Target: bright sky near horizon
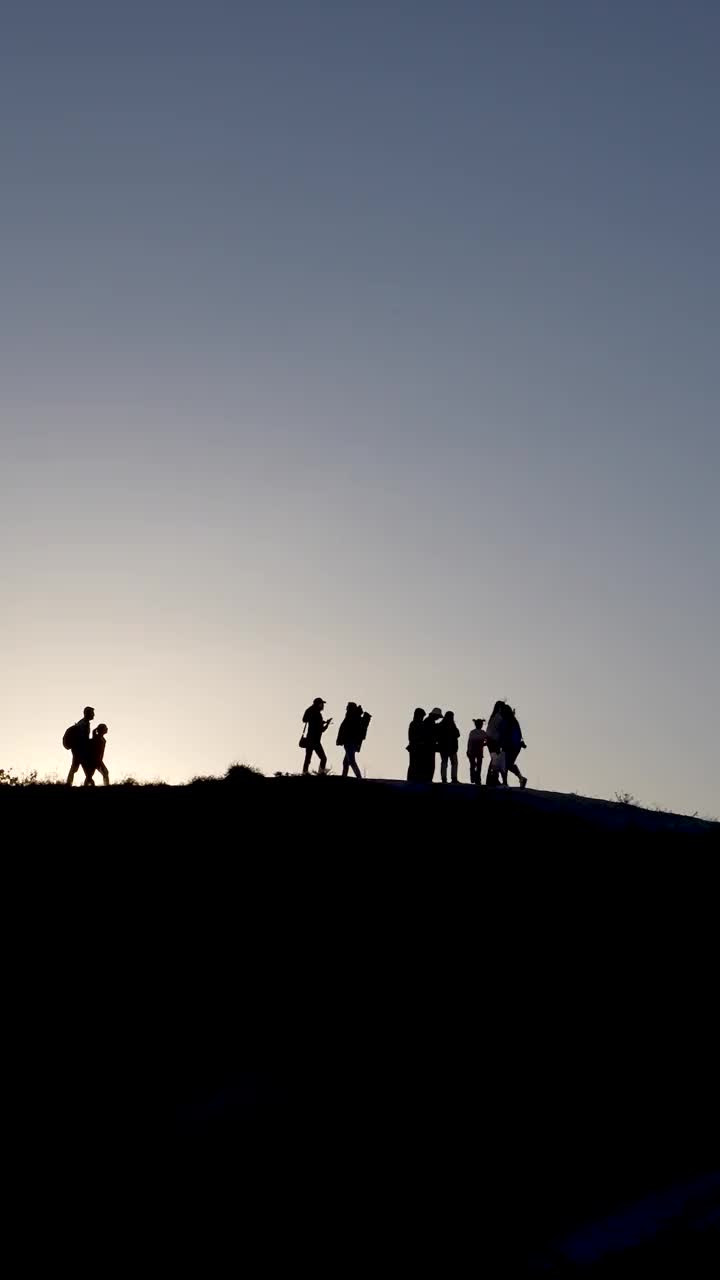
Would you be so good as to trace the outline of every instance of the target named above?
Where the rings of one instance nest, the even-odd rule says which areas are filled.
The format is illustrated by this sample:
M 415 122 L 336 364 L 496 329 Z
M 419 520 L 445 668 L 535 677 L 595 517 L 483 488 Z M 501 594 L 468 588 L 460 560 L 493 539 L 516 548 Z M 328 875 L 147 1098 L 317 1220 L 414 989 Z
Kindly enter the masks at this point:
M 91 701 L 107 724 L 110 773 L 181 780 L 243 759 L 269 771 L 299 768 L 300 714 L 318 693 L 338 725 L 346 700 L 358 699 L 375 715 L 363 756 L 369 775 L 402 776 L 408 720 L 415 705 L 452 707 L 464 732 L 502 696 L 516 705 L 529 747 L 523 763 L 532 785 L 604 796 L 629 790 L 646 803 L 718 815 L 720 398 L 720 5 L 710 0 L 129 0 L 5 4 L 0 52 L 0 275 L 1 461 L 0 765 L 65 772 L 62 731 Z

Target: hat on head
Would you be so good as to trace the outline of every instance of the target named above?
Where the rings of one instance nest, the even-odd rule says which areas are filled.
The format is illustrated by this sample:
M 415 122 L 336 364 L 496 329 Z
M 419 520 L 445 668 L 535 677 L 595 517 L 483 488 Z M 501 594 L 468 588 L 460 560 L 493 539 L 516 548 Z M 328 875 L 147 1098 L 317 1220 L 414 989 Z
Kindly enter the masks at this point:
M 313 702 L 313 705 L 320 706 L 325 706 L 326 700 L 320 697 L 316 697 Z
M 430 716 L 442 716 L 442 711 L 438 706 L 434 707 L 430 713 Z
M 485 722 L 484 718 L 475 718 L 473 721 L 474 725 L 478 727 L 481 727 Z

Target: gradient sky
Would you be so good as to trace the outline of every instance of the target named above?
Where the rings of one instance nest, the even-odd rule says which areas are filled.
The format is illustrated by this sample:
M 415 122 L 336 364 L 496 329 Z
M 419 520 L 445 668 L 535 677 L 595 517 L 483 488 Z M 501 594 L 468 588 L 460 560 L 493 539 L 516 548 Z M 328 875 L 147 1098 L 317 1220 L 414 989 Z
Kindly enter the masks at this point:
M 319 693 L 338 722 L 347 699 L 361 700 L 375 715 L 363 758 L 369 774 L 400 777 L 406 767 L 406 726 L 415 705 L 452 707 L 464 732 L 503 695 L 515 704 L 530 748 L 522 759 L 532 785 L 604 796 L 627 790 L 646 802 L 717 815 L 719 595 L 720 171 L 718 160 L 720 7 L 715 0 L 151 0 L 47 3 L 5 3 L 0 34 L 0 282 L 2 629 L 0 633 L 0 765 L 65 771 L 62 732 L 90 700 L 110 726 L 107 759 L 112 773 L 179 780 L 244 759 L 268 771 L 298 768 L 301 711 Z

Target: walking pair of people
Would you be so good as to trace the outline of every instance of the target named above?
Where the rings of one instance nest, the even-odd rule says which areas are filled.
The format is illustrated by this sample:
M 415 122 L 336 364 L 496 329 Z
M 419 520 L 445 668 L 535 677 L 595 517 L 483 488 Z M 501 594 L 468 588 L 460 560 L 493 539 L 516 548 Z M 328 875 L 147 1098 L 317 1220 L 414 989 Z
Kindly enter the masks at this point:
M 85 774 L 84 786 L 95 786 L 93 774 L 97 771 L 101 774 L 105 786 L 110 784 L 109 772 L 104 762 L 104 756 L 108 727 L 105 723 L 100 724 L 91 732 L 91 724 L 95 716 L 95 709 L 86 705 L 81 719 L 66 730 L 63 739 L 63 746 L 72 752 L 72 760 L 67 779 L 67 785 L 72 787 L 77 770 L 82 767 Z
M 346 712 L 337 734 L 336 744 L 344 749 L 342 777 L 347 777 L 350 769 L 359 780 L 363 777 L 356 758 L 366 737 L 371 717 L 358 703 L 348 702 Z M 303 715 L 304 730 L 299 744 L 305 751 L 303 774 L 308 774 L 313 756 L 317 755 L 319 762 L 319 774 L 327 773 L 327 757 L 321 741 L 324 734 L 332 722 L 332 718 L 326 720 L 324 716 L 325 700 L 317 697 Z
M 526 747 L 521 728 L 513 708 L 503 701 L 497 701 L 487 728 L 486 739 L 490 755 L 490 762 L 486 782 L 486 786 L 508 785 L 508 774 L 512 773 L 517 777 L 523 790 L 527 785 L 527 779 L 522 773 L 517 763 L 520 752 Z

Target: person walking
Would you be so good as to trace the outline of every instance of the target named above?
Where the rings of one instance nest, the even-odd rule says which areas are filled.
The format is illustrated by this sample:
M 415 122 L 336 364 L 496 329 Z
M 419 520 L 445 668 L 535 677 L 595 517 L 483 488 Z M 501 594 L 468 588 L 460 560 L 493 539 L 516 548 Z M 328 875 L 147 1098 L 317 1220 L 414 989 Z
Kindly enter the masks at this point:
M 88 761 L 85 770 L 86 775 L 85 786 L 94 786 L 93 774 L 97 770 L 101 775 L 105 786 L 110 785 L 109 773 L 104 761 L 104 756 L 108 726 L 100 723 L 94 730 L 88 748 Z
M 487 739 L 487 735 L 483 727 L 486 722 L 482 717 L 473 720 L 474 728 L 469 732 L 467 747 L 467 755 L 470 767 L 470 783 L 481 786 L 483 754 Z
M 505 721 L 508 709 L 504 701 L 498 700 L 495 705 L 487 729 L 487 744 L 490 755 L 490 761 L 486 783 L 488 787 L 497 786 L 500 776 L 504 779 L 503 785 L 507 785 L 507 775 L 503 748 L 506 734 Z
M 442 783 L 447 783 L 448 765 L 450 766 L 452 784 L 456 784 L 458 780 L 458 744 L 460 736 L 460 732 L 454 720 L 454 712 L 446 711 L 440 723 L 437 727 L 437 738 L 441 761 L 441 777 Z
M 358 779 L 362 779 L 362 774 L 356 760 L 356 755 L 361 749 L 362 744 L 366 736 L 371 715 L 363 710 L 362 706 L 353 702 L 348 702 L 346 709 L 346 714 L 339 728 L 336 741 L 337 745 L 345 748 L 342 770 L 342 778 L 347 777 L 350 768 Z
M 436 760 L 436 754 L 439 748 L 438 737 L 439 722 L 442 720 L 443 714 L 440 708 L 434 707 L 424 721 L 423 727 L 422 775 L 420 780 L 429 783 L 433 782 Z
M 423 708 L 416 708 L 408 729 L 408 742 L 407 749 L 409 756 L 407 779 L 410 783 L 423 781 L 423 765 L 425 749 L 425 736 L 424 723 L 427 715 Z
M 95 716 L 95 711 L 93 707 L 85 706 L 82 719 L 67 729 L 63 737 L 63 746 L 72 752 L 72 760 L 66 785 L 72 786 L 78 769 L 82 766 L 87 774 L 87 770 L 85 767 L 88 763 L 91 723 Z
M 300 743 L 305 752 L 303 774 L 308 774 L 313 754 L 318 756 L 320 774 L 325 774 L 327 767 L 327 758 L 321 742 L 322 736 L 332 722 L 332 719 L 324 720 L 323 713 L 326 701 L 318 697 L 313 702 L 306 710 L 303 715 L 303 723 L 305 727 Z
M 517 764 L 517 760 L 521 750 L 526 748 L 521 729 L 514 710 L 508 707 L 504 725 L 504 735 L 505 741 L 504 750 L 506 766 L 506 785 L 508 773 L 513 773 L 519 780 L 521 790 L 527 787 L 527 778 L 522 773 Z

